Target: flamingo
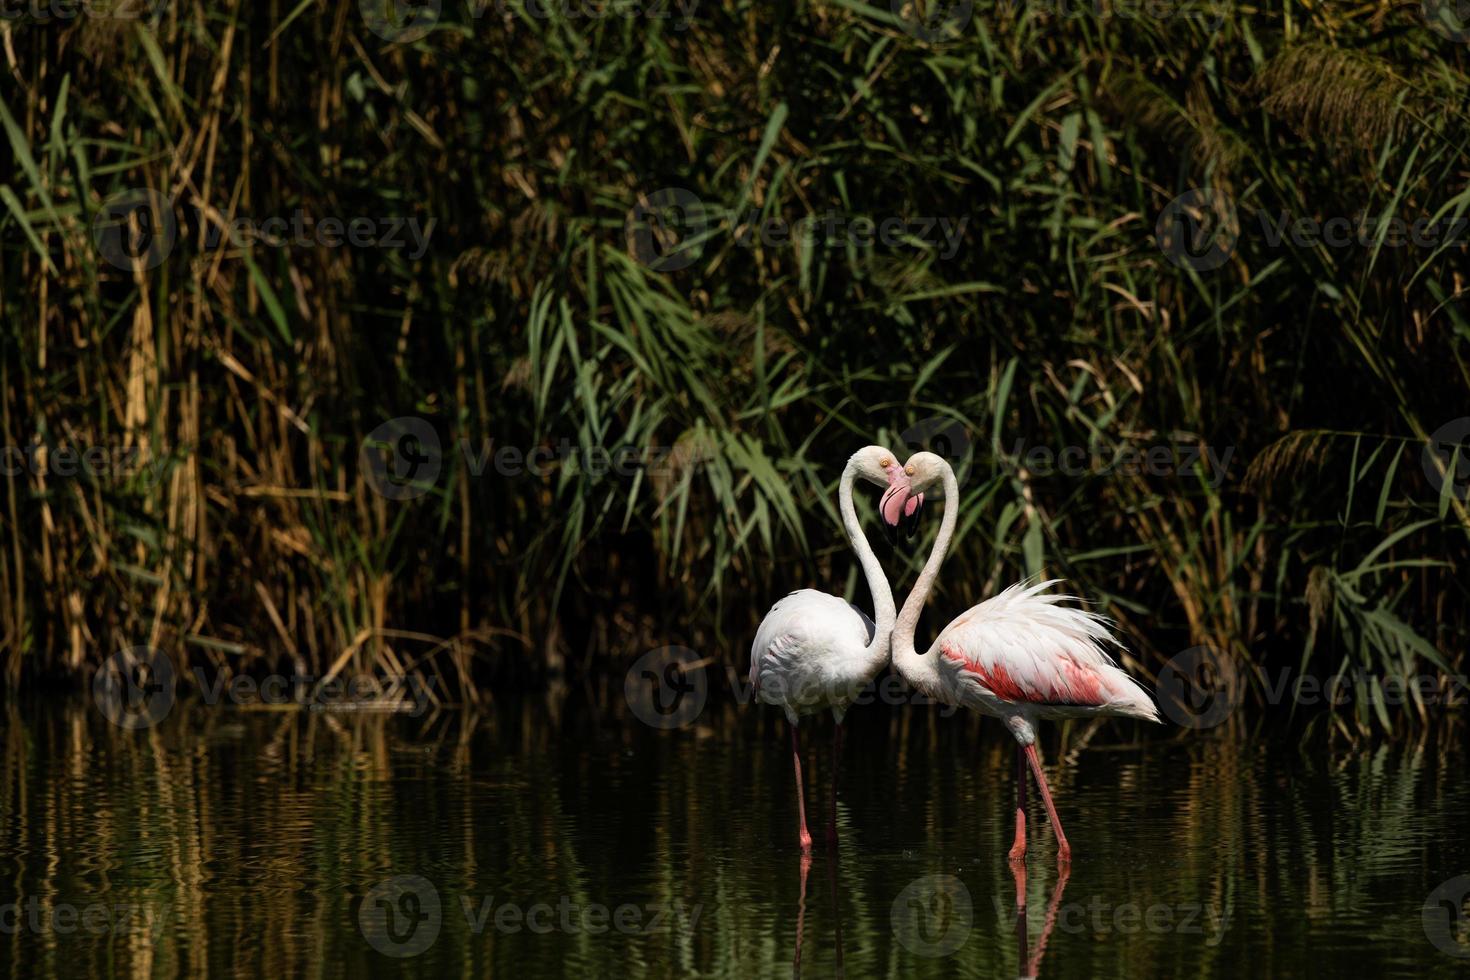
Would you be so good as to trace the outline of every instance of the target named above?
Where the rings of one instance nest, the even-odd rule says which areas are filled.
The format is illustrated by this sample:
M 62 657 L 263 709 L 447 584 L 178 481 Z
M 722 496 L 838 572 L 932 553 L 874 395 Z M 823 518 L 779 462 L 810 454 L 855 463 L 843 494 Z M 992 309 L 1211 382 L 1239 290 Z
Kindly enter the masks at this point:
M 900 675 L 916 689 L 944 703 L 973 709 L 1002 720 L 1017 741 L 1015 837 L 1008 856 L 1014 864 L 1026 860 L 1026 769 L 1029 764 L 1057 840 L 1059 865 L 1070 864 L 1071 850 L 1058 817 L 1037 749 L 1035 722 L 1040 719 L 1116 716 L 1161 721 L 1151 697 L 1106 653 L 1105 645 L 1118 645 L 1101 615 L 1057 604 L 1070 596 L 1042 593 L 1058 580 L 1015 584 L 950 621 L 923 655 L 915 652 L 914 629 L 946 553 L 958 519 L 958 483 L 949 462 L 930 452 L 917 452 L 904 464 L 910 486 L 897 485 L 890 493 L 904 499 L 901 509 L 908 520 L 917 522 L 925 490 L 940 482 L 946 503 L 939 532 L 926 563 L 895 622 L 891 643 L 893 663 Z M 884 500 L 890 510 L 899 501 Z
M 811 589 L 798 590 L 776 602 L 759 625 L 751 648 L 750 681 L 755 699 L 783 708 L 790 727 L 799 819 L 799 842 L 803 852 L 809 852 L 812 840 L 806 825 L 802 772 L 797 731 L 800 716 L 830 708 L 834 718 L 832 790 L 827 828 L 827 844 L 835 843 L 836 791 L 845 713 L 861 690 L 889 664 L 889 637 L 895 621 L 895 606 L 890 585 L 858 521 L 853 502 L 853 484 L 858 476 L 886 488 L 881 505 L 885 523 L 895 528 L 902 522 L 906 506 L 911 519 L 918 513 L 918 502 L 903 495 L 909 480 L 895 454 L 882 446 L 870 445 L 851 455 L 839 482 L 838 496 L 842 520 L 866 578 L 874 605 L 874 620 L 840 597 Z

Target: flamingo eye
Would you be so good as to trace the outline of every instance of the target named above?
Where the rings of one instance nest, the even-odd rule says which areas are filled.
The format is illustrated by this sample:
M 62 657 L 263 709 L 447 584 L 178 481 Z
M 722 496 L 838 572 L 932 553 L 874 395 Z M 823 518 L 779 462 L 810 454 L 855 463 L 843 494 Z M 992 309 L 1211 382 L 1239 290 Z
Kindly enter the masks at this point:
M 883 468 L 889 468 L 892 464 L 892 460 L 885 458 L 881 461 L 880 466 Z
M 910 465 L 905 468 L 905 472 L 910 476 L 914 475 L 915 471 L 915 466 Z

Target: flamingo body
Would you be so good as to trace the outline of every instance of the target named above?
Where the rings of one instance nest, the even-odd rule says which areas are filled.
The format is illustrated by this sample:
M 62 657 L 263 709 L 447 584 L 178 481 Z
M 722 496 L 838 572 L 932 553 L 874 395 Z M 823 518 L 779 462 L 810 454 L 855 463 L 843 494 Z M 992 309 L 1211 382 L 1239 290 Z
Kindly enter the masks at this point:
M 1115 715 L 1158 721 L 1158 711 L 1145 691 L 1113 662 L 1104 645 L 1114 642 L 1103 619 L 1087 611 L 1057 604 L 1068 596 L 1043 593 L 1056 579 L 1028 585 L 1021 582 L 978 604 L 951 622 L 935 639 L 937 691 L 928 692 L 941 700 L 1004 719 L 1023 746 L 1035 742 L 1033 720 Z
M 751 650 L 750 680 L 754 697 L 761 702 L 781 707 L 792 724 L 801 716 L 830 708 L 839 724 L 860 690 L 875 677 L 875 665 L 870 647 L 876 630 L 872 620 L 848 601 L 810 588 L 793 592 L 774 604 L 759 626 Z

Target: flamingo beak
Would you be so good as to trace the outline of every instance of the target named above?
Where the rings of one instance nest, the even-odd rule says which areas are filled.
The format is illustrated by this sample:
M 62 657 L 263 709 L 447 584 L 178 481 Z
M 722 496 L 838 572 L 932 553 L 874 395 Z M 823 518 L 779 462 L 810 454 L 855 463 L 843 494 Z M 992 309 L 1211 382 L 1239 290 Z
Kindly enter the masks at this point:
M 911 486 L 908 475 L 899 467 L 895 466 L 890 469 L 888 476 L 889 484 L 882 496 L 880 504 L 880 512 L 886 536 L 891 545 L 897 545 L 900 527 L 908 529 L 908 521 L 911 515 L 917 515 L 916 499 L 921 502 L 922 497 L 913 497 L 910 492 Z

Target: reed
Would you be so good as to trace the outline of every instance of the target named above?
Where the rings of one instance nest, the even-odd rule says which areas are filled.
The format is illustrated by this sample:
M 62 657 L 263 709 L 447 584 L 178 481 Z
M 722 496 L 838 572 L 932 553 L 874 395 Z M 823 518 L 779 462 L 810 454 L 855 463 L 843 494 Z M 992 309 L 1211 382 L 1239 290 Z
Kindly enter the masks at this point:
M 1467 512 L 1462 490 L 1421 465 L 1429 438 L 1466 411 L 1466 241 L 1399 245 L 1387 221 L 1466 217 L 1466 48 L 1431 28 L 1418 4 L 1282 8 L 981 5 L 951 41 L 917 39 L 884 4 L 702 2 L 690 17 L 546 15 L 547 5 L 447 3 L 427 36 L 395 44 L 374 33 L 358 4 L 131 4 L 137 19 L 20 16 L 0 22 L 9 80 L 0 93 L 0 142 L 13 161 L 0 192 L 0 443 L 48 446 L 47 462 L 7 467 L 0 490 L 0 650 L 7 684 L 81 676 L 118 648 L 148 643 L 215 670 L 438 671 L 457 702 L 487 701 L 492 690 L 618 676 L 643 649 L 678 642 L 738 666 L 757 618 L 786 589 L 816 582 L 859 591 L 831 497 L 845 455 L 935 417 L 960 424 L 968 466 L 961 536 L 936 605 L 954 611 L 1020 574 L 1061 574 L 1119 620 L 1145 674 L 1184 647 L 1210 643 L 1244 667 L 1443 676 L 1464 671 Z M 423 496 L 395 501 L 374 492 L 363 444 L 389 418 L 426 419 L 444 450 L 441 471 Z M 1208 187 L 1214 220 L 1240 237 L 1217 269 L 1176 265 L 1155 240 L 1156 220 L 1175 196 Z M 128 190 L 152 192 L 178 229 L 166 258 L 109 256 L 103 228 Z M 1262 220 L 1360 215 L 1382 219 L 1364 244 L 1273 243 Z M 1326 713 L 1341 734 L 1401 733 L 1439 714 L 1422 704 L 1378 712 L 1358 705 Z M 1154 471 L 1113 464 L 1117 454 L 1164 447 L 1232 453 L 1222 473 L 1203 463 Z M 486 448 L 559 452 L 541 472 L 499 473 Z M 375 244 L 323 244 L 319 229 L 367 218 Z M 59 453 L 96 447 L 118 462 L 65 476 Z M 851 222 L 925 218 L 885 245 Z M 1080 471 L 1037 466 L 1036 450 L 1084 449 Z M 587 463 L 623 449 L 647 463 L 624 476 Z

